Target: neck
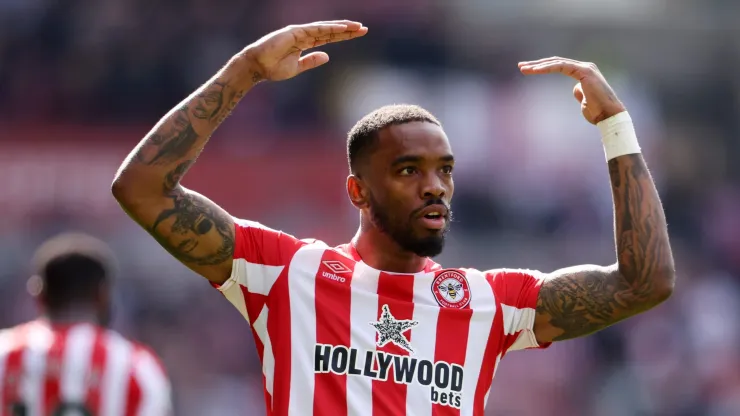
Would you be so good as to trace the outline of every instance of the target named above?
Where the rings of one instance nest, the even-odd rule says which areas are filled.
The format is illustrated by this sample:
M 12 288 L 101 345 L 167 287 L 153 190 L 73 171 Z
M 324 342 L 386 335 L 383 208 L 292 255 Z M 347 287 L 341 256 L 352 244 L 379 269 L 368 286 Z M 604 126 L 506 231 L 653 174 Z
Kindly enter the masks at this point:
M 427 262 L 427 258 L 419 256 L 413 253 L 404 250 L 386 234 L 381 232 L 373 226 L 369 226 L 365 227 L 361 226 L 352 241 L 363 262 L 374 269 L 397 273 L 417 273 L 423 270 Z
M 49 320 L 52 324 L 63 324 L 86 323 L 97 325 L 99 324 L 98 314 L 92 308 L 84 307 L 78 307 L 76 308 L 67 308 L 53 311 L 47 311 L 45 314 L 45 318 Z

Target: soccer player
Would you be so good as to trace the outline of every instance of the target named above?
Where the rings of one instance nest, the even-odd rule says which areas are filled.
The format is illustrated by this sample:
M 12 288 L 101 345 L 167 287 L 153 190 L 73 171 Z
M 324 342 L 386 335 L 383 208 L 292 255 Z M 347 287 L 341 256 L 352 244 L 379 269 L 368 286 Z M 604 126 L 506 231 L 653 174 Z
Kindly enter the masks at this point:
M 498 362 L 510 351 L 548 346 L 551 342 L 584 336 L 656 306 L 670 296 L 674 283 L 674 266 L 662 207 L 639 148 L 628 113 L 594 65 L 557 57 L 519 64 L 522 74 L 562 73 L 579 81 L 574 91 L 586 119 L 601 130 L 614 196 L 617 261 L 609 266 L 584 265 L 548 273 L 527 270 L 444 268 L 430 259 L 441 252 L 449 224 L 455 162 L 450 142 L 436 117 L 419 107 L 406 105 L 383 107 L 362 118 L 350 132 L 347 145 L 350 173 L 346 183 L 348 196 L 361 215 L 359 229 L 351 242 L 334 248 L 314 240 L 302 240 L 252 221 L 235 219 L 208 198 L 181 186 L 179 182 L 215 130 L 244 95 L 261 80 L 284 80 L 328 62 L 325 52 L 301 53 L 315 46 L 361 37 L 368 29 L 353 21 L 332 21 L 285 27 L 264 37 L 235 55 L 217 74 L 165 116 L 128 156 L 112 184 L 112 191 L 124 209 L 177 259 L 212 282 L 251 324 L 262 364 L 267 412 L 272 415 L 482 415 Z M 257 180 L 264 172 L 248 172 Z M 248 192 L 249 180 L 239 190 Z
M 111 314 L 110 294 L 112 254 L 104 242 L 87 235 L 76 233 L 65 233 L 48 240 L 38 249 L 33 262 L 36 271 L 32 283 L 42 286 L 37 298 L 44 315 L 37 320 L 0 332 L 0 416 L 73 415 L 99 415 L 103 416 L 146 415 L 157 416 L 168 415 L 171 411 L 169 382 L 157 358 L 147 349 L 106 328 Z

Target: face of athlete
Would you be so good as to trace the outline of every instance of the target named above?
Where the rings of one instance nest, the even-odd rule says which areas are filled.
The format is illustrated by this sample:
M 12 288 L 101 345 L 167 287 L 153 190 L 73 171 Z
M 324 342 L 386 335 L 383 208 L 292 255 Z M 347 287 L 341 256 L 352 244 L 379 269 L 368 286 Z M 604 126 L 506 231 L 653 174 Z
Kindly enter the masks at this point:
M 382 130 L 374 147 L 368 157 L 367 168 L 368 173 L 364 179 L 367 189 L 367 204 L 364 209 L 375 227 L 388 235 L 405 250 L 423 257 L 432 257 L 440 254 L 443 248 L 445 235 L 449 228 L 451 216 L 449 208 L 454 188 L 452 173 L 454 162 L 449 142 L 442 127 L 423 121 L 391 126 Z

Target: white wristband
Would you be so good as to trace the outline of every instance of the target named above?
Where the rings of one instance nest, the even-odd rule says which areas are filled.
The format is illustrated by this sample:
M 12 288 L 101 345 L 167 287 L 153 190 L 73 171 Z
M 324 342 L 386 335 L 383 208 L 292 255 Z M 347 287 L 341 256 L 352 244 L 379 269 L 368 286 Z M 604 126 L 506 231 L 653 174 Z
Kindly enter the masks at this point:
M 597 123 L 597 126 L 601 132 L 601 136 L 607 161 L 623 155 L 641 153 L 641 151 L 630 115 L 626 110 Z

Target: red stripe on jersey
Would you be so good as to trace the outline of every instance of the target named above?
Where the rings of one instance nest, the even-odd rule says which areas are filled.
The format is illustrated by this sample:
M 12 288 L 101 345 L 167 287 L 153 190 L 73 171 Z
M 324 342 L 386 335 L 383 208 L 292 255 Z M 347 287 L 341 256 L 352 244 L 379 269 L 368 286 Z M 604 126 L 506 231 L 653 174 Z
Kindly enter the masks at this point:
M 272 414 L 272 410 L 269 407 L 272 402 L 272 397 L 268 391 L 267 388 L 267 384 L 265 375 L 263 373 L 262 380 L 263 392 L 264 396 L 265 402 L 264 402 L 267 407 L 267 413 L 268 415 Z
M 101 394 L 100 390 L 102 378 L 106 363 L 107 357 L 107 353 L 105 341 L 106 334 L 104 329 L 96 328 L 90 366 L 86 379 L 88 388 L 85 401 L 87 410 L 88 408 L 95 414 L 101 413 L 100 404 L 100 398 Z
M 235 222 L 235 247 L 234 258 L 241 258 L 251 263 L 273 266 L 286 265 L 298 249 L 305 243 L 298 240 L 294 237 L 284 233 L 256 224 L 244 226 L 247 222 Z
M 63 327 L 54 331 L 54 339 L 48 351 L 46 361 L 46 373 L 43 388 L 43 409 L 41 409 L 42 414 L 46 411 L 50 411 L 56 407 L 60 401 L 60 380 L 64 363 L 64 355 L 69 327 Z
M 135 416 L 138 412 L 142 396 L 141 387 L 136 375 L 136 368 L 139 364 L 137 363 L 141 356 L 141 348 L 136 347 L 133 353 L 131 371 L 128 378 L 128 384 L 125 416 Z
M 495 313 L 485 350 L 480 373 L 477 381 L 474 399 L 474 403 L 473 416 L 484 416 L 485 396 L 490 390 L 494 375 L 497 357 L 502 350 L 503 342 L 503 315 L 500 302 L 496 295 L 495 287 L 491 276 L 486 275 L 486 279 L 493 292 L 495 299 Z
M 262 310 L 267 302 L 267 296 L 261 294 L 249 292 L 248 288 L 240 285 L 245 301 L 247 312 L 249 318 L 249 322 L 253 324 L 257 319 Z
M 464 367 L 470 326 L 470 322 L 473 313 L 473 309 L 457 309 L 441 307 L 438 315 L 435 352 L 435 362 L 442 361 Z M 461 396 L 457 396 L 452 403 L 459 408 L 456 408 L 436 403 L 433 404 L 432 411 L 432 416 L 460 415 Z M 448 386 L 451 386 L 453 373 L 448 374 Z M 444 373 L 439 376 L 444 378 Z M 439 366 L 440 369 L 447 368 Z M 455 402 L 460 399 L 460 403 Z
M 244 297 L 248 315 L 248 321 L 252 324 L 258 319 L 259 315 L 262 311 L 265 305 L 267 300 L 266 296 L 249 292 L 247 288 L 240 285 L 241 292 Z M 250 325 L 251 328 L 255 344 L 260 362 L 262 362 L 264 351 L 264 346 L 262 341 L 256 331 L 253 325 Z
M 6 356 L 4 374 L 0 374 L 3 378 L 3 383 L 2 400 L 1 404 L 3 409 L 7 409 L 13 404 L 18 402 L 20 398 L 20 381 L 23 370 L 23 358 L 26 348 L 26 343 L 30 326 L 33 323 L 24 325 L 13 330 L 11 337 L 12 350 Z
M 338 253 L 327 249 L 323 255 L 315 279 L 316 343 L 335 346 L 349 346 L 351 342 L 350 325 L 350 312 L 351 298 L 350 285 L 355 263 L 346 259 Z M 352 371 L 351 367 L 353 362 L 348 348 L 344 348 L 345 353 L 344 374 L 338 374 L 332 371 L 331 367 L 334 363 L 329 361 L 329 373 L 315 373 L 314 379 L 314 414 L 341 415 L 347 415 L 346 391 L 347 387 L 347 372 Z
M 292 359 L 291 354 L 291 337 L 290 321 L 291 317 L 287 274 L 290 267 L 285 267 L 273 286 L 269 300 L 268 298 L 269 317 L 267 324 L 267 329 L 271 342 L 275 359 L 272 401 L 266 403 L 267 415 L 288 415 L 290 398 L 291 368 Z
M 378 320 L 383 312 L 383 306 L 388 305 L 389 312 L 397 320 L 413 320 L 413 296 L 414 276 L 393 274 L 381 272 L 378 281 Z M 389 370 L 386 381 L 372 380 L 372 391 L 373 415 L 377 416 L 392 415 L 406 415 L 406 403 L 407 385 L 394 382 L 395 370 L 395 361 Z M 382 347 L 377 347 L 375 350 L 401 356 L 408 356 L 409 354 L 406 350 L 392 343 L 389 343 Z M 411 330 L 402 333 L 411 342 Z M 376 343 L 379 338 L 376 333 Z

